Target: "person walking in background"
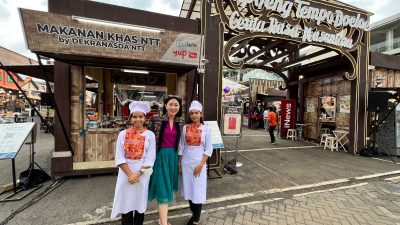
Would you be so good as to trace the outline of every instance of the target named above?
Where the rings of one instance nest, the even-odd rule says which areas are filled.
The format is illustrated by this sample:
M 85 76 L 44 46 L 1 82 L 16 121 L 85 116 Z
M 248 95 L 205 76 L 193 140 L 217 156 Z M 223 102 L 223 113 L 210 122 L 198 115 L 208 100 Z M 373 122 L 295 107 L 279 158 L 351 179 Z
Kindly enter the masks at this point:
M 269 111 L 268 108 L 265 108 L 264 112 L 263 110 L 263 114 L 264 128 L 266 132 L 268 129 L 268 115 Z
M 150 111 L 150 107 L 146 103 L 134 101 L 129 106 L 130 111 L 129 122 L 132 127 L 119 133 L 116 145 L 115 160 L 116 164 L 119 168 L 118 176 L 116 185 L 111 218 L 115 218 L 117 215 L 122 214 L 122 225 L 142 225 L 144 220 L 144 213 L 147 207 L 148 190 L 150 177 L 155 159 L 156 151 L 156 142 L 154 133 L 148 130 L 144 127 L 145 115 Z
M 199 224 L 202 206 L 202 204 L 206 202 L 207 179 L 207 168 L 206 163 L 209 157 L 211 157 L 213 150 L 211 139 L 211 130 L 203 124 L 202 117 L 202 107 L 201 103 L 197 101 L 193 101 L 190 106 L 189 110 L 190 118 L 187 124 L 183 127 L 179 147 L 179 160 L 180 170 L 182 174 L 182 195 L 189 203 L 192 216 L 187 225 Z
M 268 109 L 269 113 L 268 114 L 268 120 L 269 132 L 272 144 L 275 144 L 276 139 L 275 141 L 274 131 L 277 125 L 277 115 L 274 111 L 274 108 L 271 106 L 269 106 Z
M 154 164 L 153 173 L 150 180 L 149 193 L 149 201 L 156 199 L 158 203 L 159 215 L 159 225 L 168 225 L 168 204 L 174 201 L 174 192 L 178 192 L 178 148 L 181 129 L 183 122 L 178 118 L 182 116 L 182 108 L 181 99 L 175 96 L 169 96 L 164 100 L 163 113 L 164 117 L 159 118 L 153 117 L 149 123 L 150 129 L 156 133 L 157 140 L 157 151 L 156 160 Z

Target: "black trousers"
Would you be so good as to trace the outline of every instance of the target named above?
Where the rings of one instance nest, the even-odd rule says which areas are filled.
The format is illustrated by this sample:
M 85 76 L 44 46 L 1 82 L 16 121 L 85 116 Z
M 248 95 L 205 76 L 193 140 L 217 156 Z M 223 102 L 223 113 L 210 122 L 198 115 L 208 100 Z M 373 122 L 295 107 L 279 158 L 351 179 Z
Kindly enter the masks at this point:
M 190 199 L 189 201 L 190 209 L 192 212 L 192 217 L 187 224 L 190 225 L 194 224 L 192 223 L 194 222 L 198 223 L 200 220 L 201 212 L 202 208 L 202 204 L 194 204 Z
M 143 225 L 144 219 L 144 213 L 139 213 L 139 212 L 135 210 L 135 214 L 133 216 L 133 211 L 131 211 L 125 214 L 122 214 L 122 221 L 121 219 L 122 225 Z
M 274 143 L 275 143 L 275 140 L 274 131 L 276 127 L 277 126 L 269 126 L 269 133 L 271 138 L 271 142 Z

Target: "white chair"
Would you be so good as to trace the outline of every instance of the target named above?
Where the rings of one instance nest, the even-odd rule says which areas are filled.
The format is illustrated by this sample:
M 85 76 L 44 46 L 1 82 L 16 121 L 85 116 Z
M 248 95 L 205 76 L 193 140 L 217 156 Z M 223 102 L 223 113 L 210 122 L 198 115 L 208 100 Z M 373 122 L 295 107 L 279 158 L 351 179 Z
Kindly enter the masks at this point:
M 322 137 L 322 134 L 330 134 L 330 129 L 328 128 L 321 128 L 321 132 L 320 133 Z
M 288 129 L 287 134 L 287 139 L 296 140 L 297 134 L 297 133 L 296 129 Z
M 331 139 L 335 138 L 333 137 L 327 137 L 325 140 L 324 146 L 324 150 L 326 150 L 326 148 L 331 149 L 331 143 L 332 145 Z
M 321 146 L 324 142 L 324 145 L 326 143 L 326 139 L 329 137 L 333 137 L 332 134 L 322 134 L 321 137 L 320 144 Z
M 330 143 L 331 141 L 330 145 L 330 149 L 331 151 L 335 150 L 338 151 L 339 145 L 339 140 L 335 137 L 331 137 L 333 138 L 329 138 Z

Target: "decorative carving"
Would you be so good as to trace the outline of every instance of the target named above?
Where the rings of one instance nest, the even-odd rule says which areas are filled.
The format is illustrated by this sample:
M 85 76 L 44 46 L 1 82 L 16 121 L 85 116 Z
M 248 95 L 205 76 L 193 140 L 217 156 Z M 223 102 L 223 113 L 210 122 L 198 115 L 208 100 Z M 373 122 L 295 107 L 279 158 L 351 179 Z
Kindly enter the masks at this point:
M 368 31 L 370 27 L 367 15 L 359 14 L 345 7 L 336 7 L 332 4 L 324 1 L 302 0 L 289 1 L 281 0 L 270 1 L 262 0 L 215 0 L 215 6 L 222 22 L 225 26 L 224 37 L 226 42 L 224 48 L 223 57 L 227 66 L 236 69 L 247 68 L 255 64 L 257 68 L 265 67 L 273 61 L 280 60 L 280 65 L 291 64 L 288 57 L 294 52 L 308 45 L 319 46 L 336 52 L 344 56 L 350 61 L 353 70 L 344 75 L 349 80 L 354 80 L 357 76 L 357 62 L 355 58 L 362 42 L 364 31 Z M 272 71 L 281 75 L 285 68 L 272 66 Z M 283 79 L 288 80 L 283 73 Z

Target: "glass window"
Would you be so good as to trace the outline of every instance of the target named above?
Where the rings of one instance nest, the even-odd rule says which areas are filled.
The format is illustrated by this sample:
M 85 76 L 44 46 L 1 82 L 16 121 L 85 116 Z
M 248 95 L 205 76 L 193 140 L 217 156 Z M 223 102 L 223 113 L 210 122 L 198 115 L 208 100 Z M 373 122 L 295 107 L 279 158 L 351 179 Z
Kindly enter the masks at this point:
M 7 81 L 11 83 L 13 82 L 12 78 L 8 75 L 7 79 L 8 77 Z
M 0 81 L 2 81 L 2 77 L 3 75 L 1 71 L 0 72 Z

